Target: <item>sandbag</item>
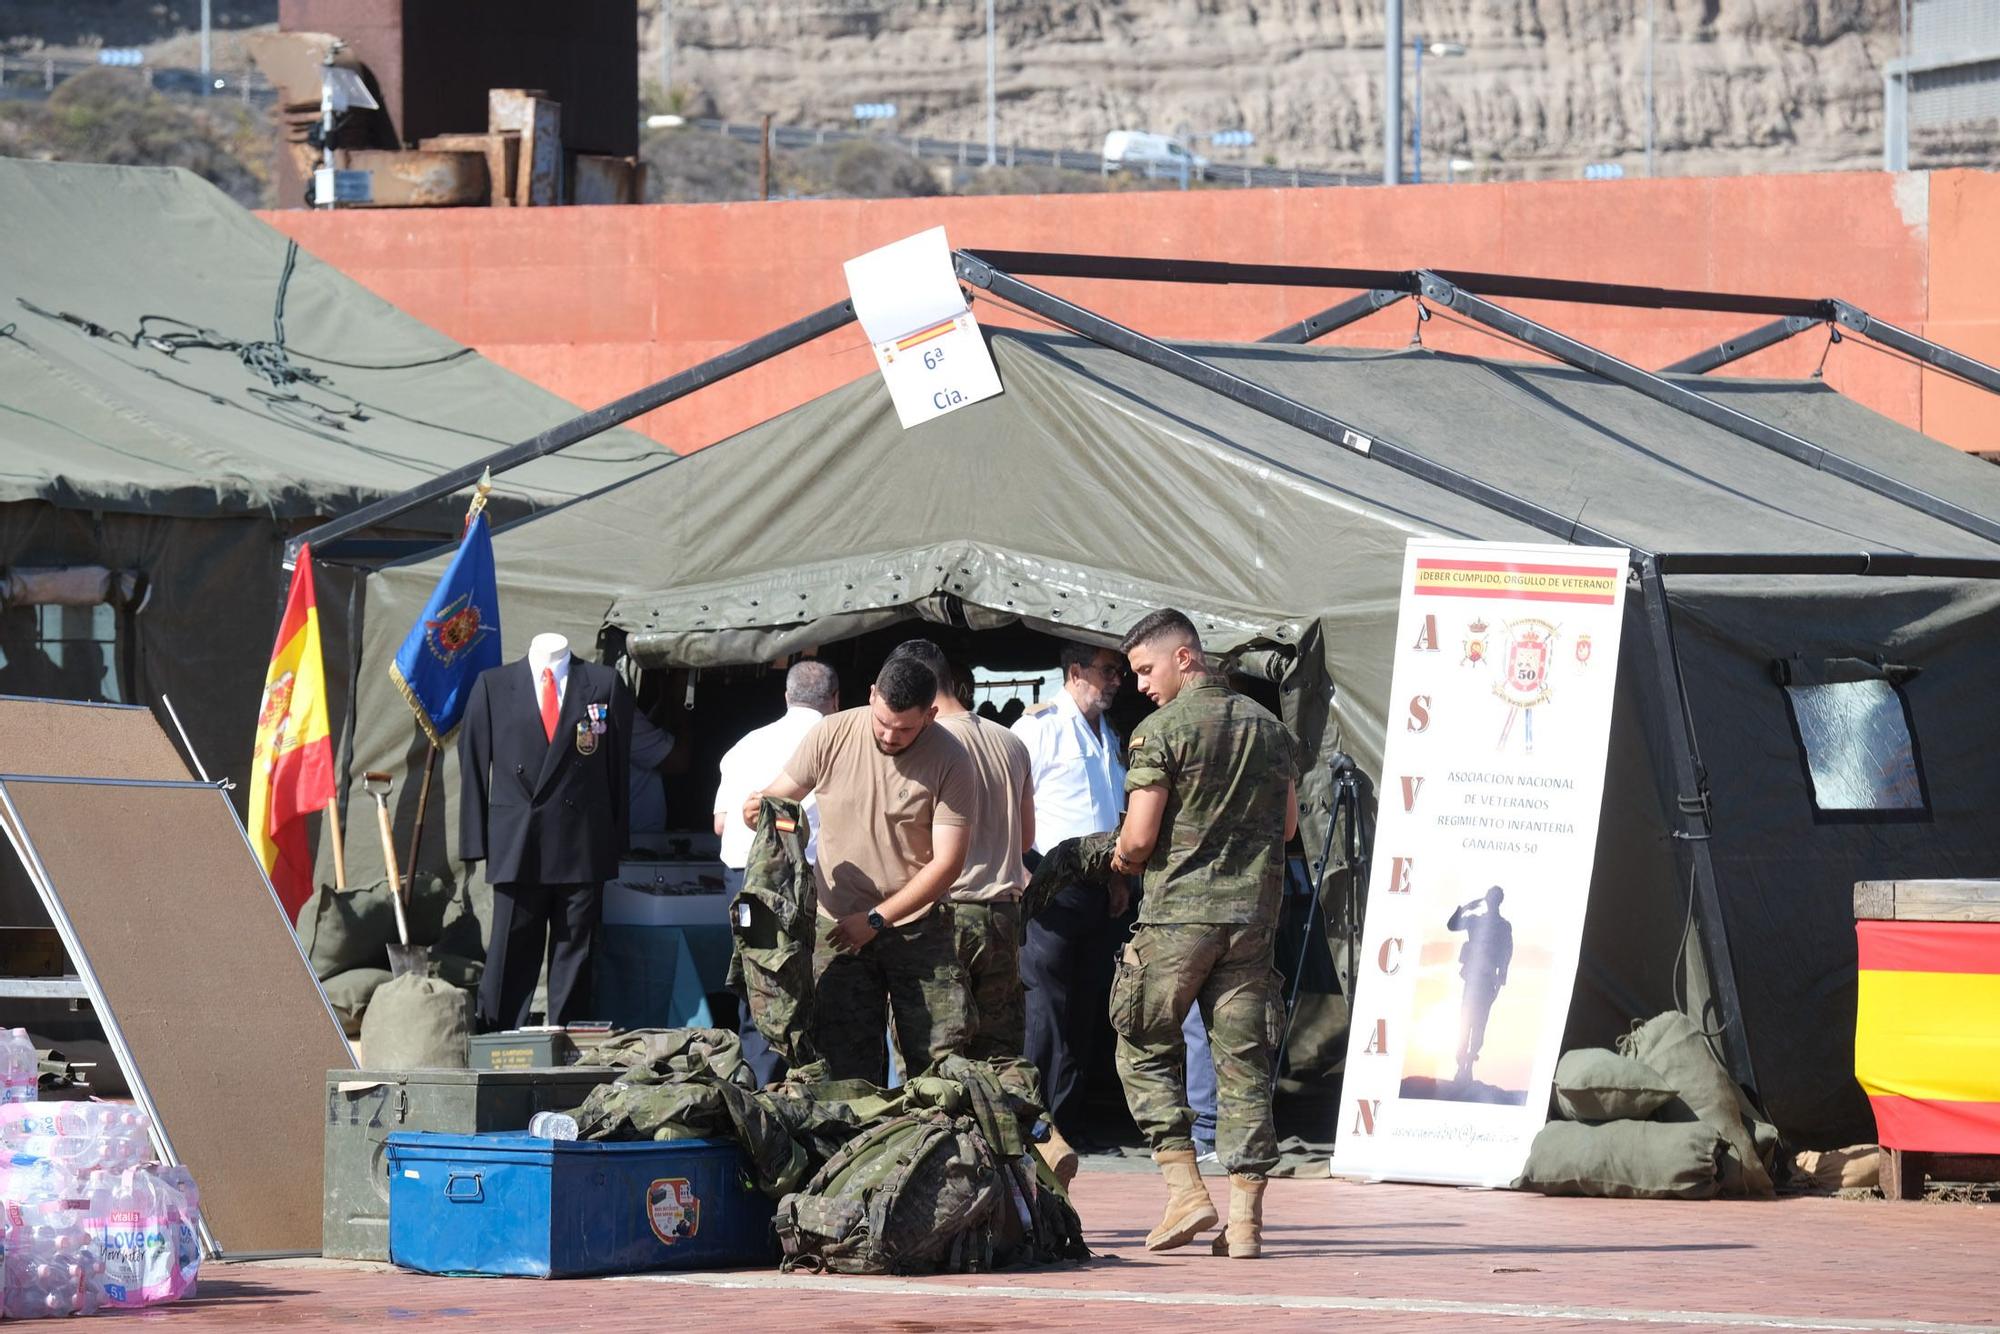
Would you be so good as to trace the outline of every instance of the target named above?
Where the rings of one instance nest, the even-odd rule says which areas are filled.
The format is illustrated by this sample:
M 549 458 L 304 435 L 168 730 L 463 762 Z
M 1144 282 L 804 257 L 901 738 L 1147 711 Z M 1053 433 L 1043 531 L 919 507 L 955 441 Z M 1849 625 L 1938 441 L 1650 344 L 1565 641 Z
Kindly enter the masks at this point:
M 1554 1077 L 1554 1095 L 1561 1117 L 1572 1121 L 1595 1122 L 1647 1119 L 1676 1096 L 1676 1090 L 1663 1075 L 1644 1063 L 1603 1048 L 1581 1048 L 1564 1053 L 1559 1060 Z
M 431 975 L 469 992 L 477 992 L 484 966 L 483 960 L 442 951 L 434 947 L 429 956 L 429 970 Z
M 1715 1197 L 1720 1191 L 1719 1164 L 1723 1151 L 1722 1139 L 1702 1122 L 1613 1121 L 1596 1125 L 1552 1120 L 1534 1138 L 1522 1175 L 1513 1184 L 1514 1188 L 1547 1194 L 1650 1199 L 1703 1199 Z
M 350 969 L 384 967 L 387 960 L 387 946 L 399 940 L 393 902 L 385 879 L 341 890 L 321 884 L 300 907 L 296 920 L 296 932 L 317 976 L 323 980 Z M 442 877 L 423 875 L 412 883 L 407 915 L 411 942 L 468 960 L 484 959 L 484 939 L 469 891 Z
M 1699 1120 L 1723 1139 L 1726 1148 L 1720 1170 L 1722 1193 L 1767 1198 L 1776 1195 L 1768 1157 L 1776 1148 L 1776 1131 L 1758 1118 L 1694 1021 L 1676 1010 L 1657 1015 L 1617 1041 L 1620 1053 L 1653 1067 L 1674 1087 L 1677 1095 L 1655 1113 L 1661 1121 Z
M 1877 1145 L 1867 1144 L 1826 1151 L 1802 1151 L 1795 1156 L 1791 1185 L 1800 1190 L 1828 1194 L 1844 1190 L 1875 1189 L 1879 1187 L 1881 1151 Z
M 465 1068 L 468 1062 L 471 1021 L 469 994 L 439 978 L 407 975 L 384 982 L 374 993 L 363 1016 L 361 1039 L 371 1069 Z
M 359 1037 L 365 1011 L 373 995 L 391 976 L 387 968 L 353 968 L 333 975 L 323 981 L 322 986 L 330 1005 L 346 1036 L 350 1038 Z

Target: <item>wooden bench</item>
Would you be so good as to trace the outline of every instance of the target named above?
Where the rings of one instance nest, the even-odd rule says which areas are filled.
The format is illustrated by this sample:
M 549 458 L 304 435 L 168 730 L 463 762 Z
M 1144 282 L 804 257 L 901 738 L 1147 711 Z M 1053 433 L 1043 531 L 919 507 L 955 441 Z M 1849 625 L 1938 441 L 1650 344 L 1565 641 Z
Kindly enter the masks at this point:
M 1857 921 L 1913 921 L 1955 923 L 2000 923 L 2000 880 L 1885 880 L 1857 882 L 1854 888 L 1854 916 Z M 2000 1154 L 1974 1154 L 1912 1150 L 1882 1145 L 1879 1185 L 1887 1199 L 1920 1200 L 1927 1179 L 1985 1183 L 2000 1181 Z

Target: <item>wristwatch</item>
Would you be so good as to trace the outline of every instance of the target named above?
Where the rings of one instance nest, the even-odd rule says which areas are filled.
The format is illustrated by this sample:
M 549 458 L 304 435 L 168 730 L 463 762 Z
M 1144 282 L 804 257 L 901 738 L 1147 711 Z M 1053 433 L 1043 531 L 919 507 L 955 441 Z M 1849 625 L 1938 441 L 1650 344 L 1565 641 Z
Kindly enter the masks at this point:
M 870 910 L 867 914 L 865 920 L 870 929 L 879 933 L 885 930 L 887 925 L 879 910 Z

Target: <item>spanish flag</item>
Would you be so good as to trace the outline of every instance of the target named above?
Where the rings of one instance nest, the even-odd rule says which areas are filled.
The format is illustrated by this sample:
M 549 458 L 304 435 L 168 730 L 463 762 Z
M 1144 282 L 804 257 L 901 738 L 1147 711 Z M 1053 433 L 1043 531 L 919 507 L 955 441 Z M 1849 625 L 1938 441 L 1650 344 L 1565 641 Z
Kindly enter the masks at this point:
M 1860 971 L 1856 1039 L 1856 1074 L 1874 1109 L 1879 1143 L 1887 1147 L 1945 1153 L 2000 1154 L 2000 923 L 1865 920 L 1857 923 Z
M 269 666 L 258 717 L 248 810 L 250 838 L 290 921 L 313 890 L 313 864 L 306 844 L 305 816 L 326 806 L 334 796 L 333 762 L 322 652 L 314 594 L 309 545 L 301 547 Z

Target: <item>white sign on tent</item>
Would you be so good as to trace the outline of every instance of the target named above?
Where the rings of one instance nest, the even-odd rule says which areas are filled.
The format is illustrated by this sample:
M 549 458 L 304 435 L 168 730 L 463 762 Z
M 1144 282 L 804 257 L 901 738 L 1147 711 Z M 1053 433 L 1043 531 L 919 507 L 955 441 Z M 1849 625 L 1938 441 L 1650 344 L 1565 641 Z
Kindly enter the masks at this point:
M 1491 1186 L 1517 1178 L 1545 1114 L 1574 981 L 1599 823 L 1629 553 L 1622 549 L 1412 540 L 1406 550 L 1380 803 L 1333 1166 L 1336 1175 Z
M 905 429 L 1001 392 L 1002 388 L 985 341 L 960 289 L 943 227 L 936 227 L 845 262 L 844 268 L 855 313 L 871 343 L 900 420 Z

